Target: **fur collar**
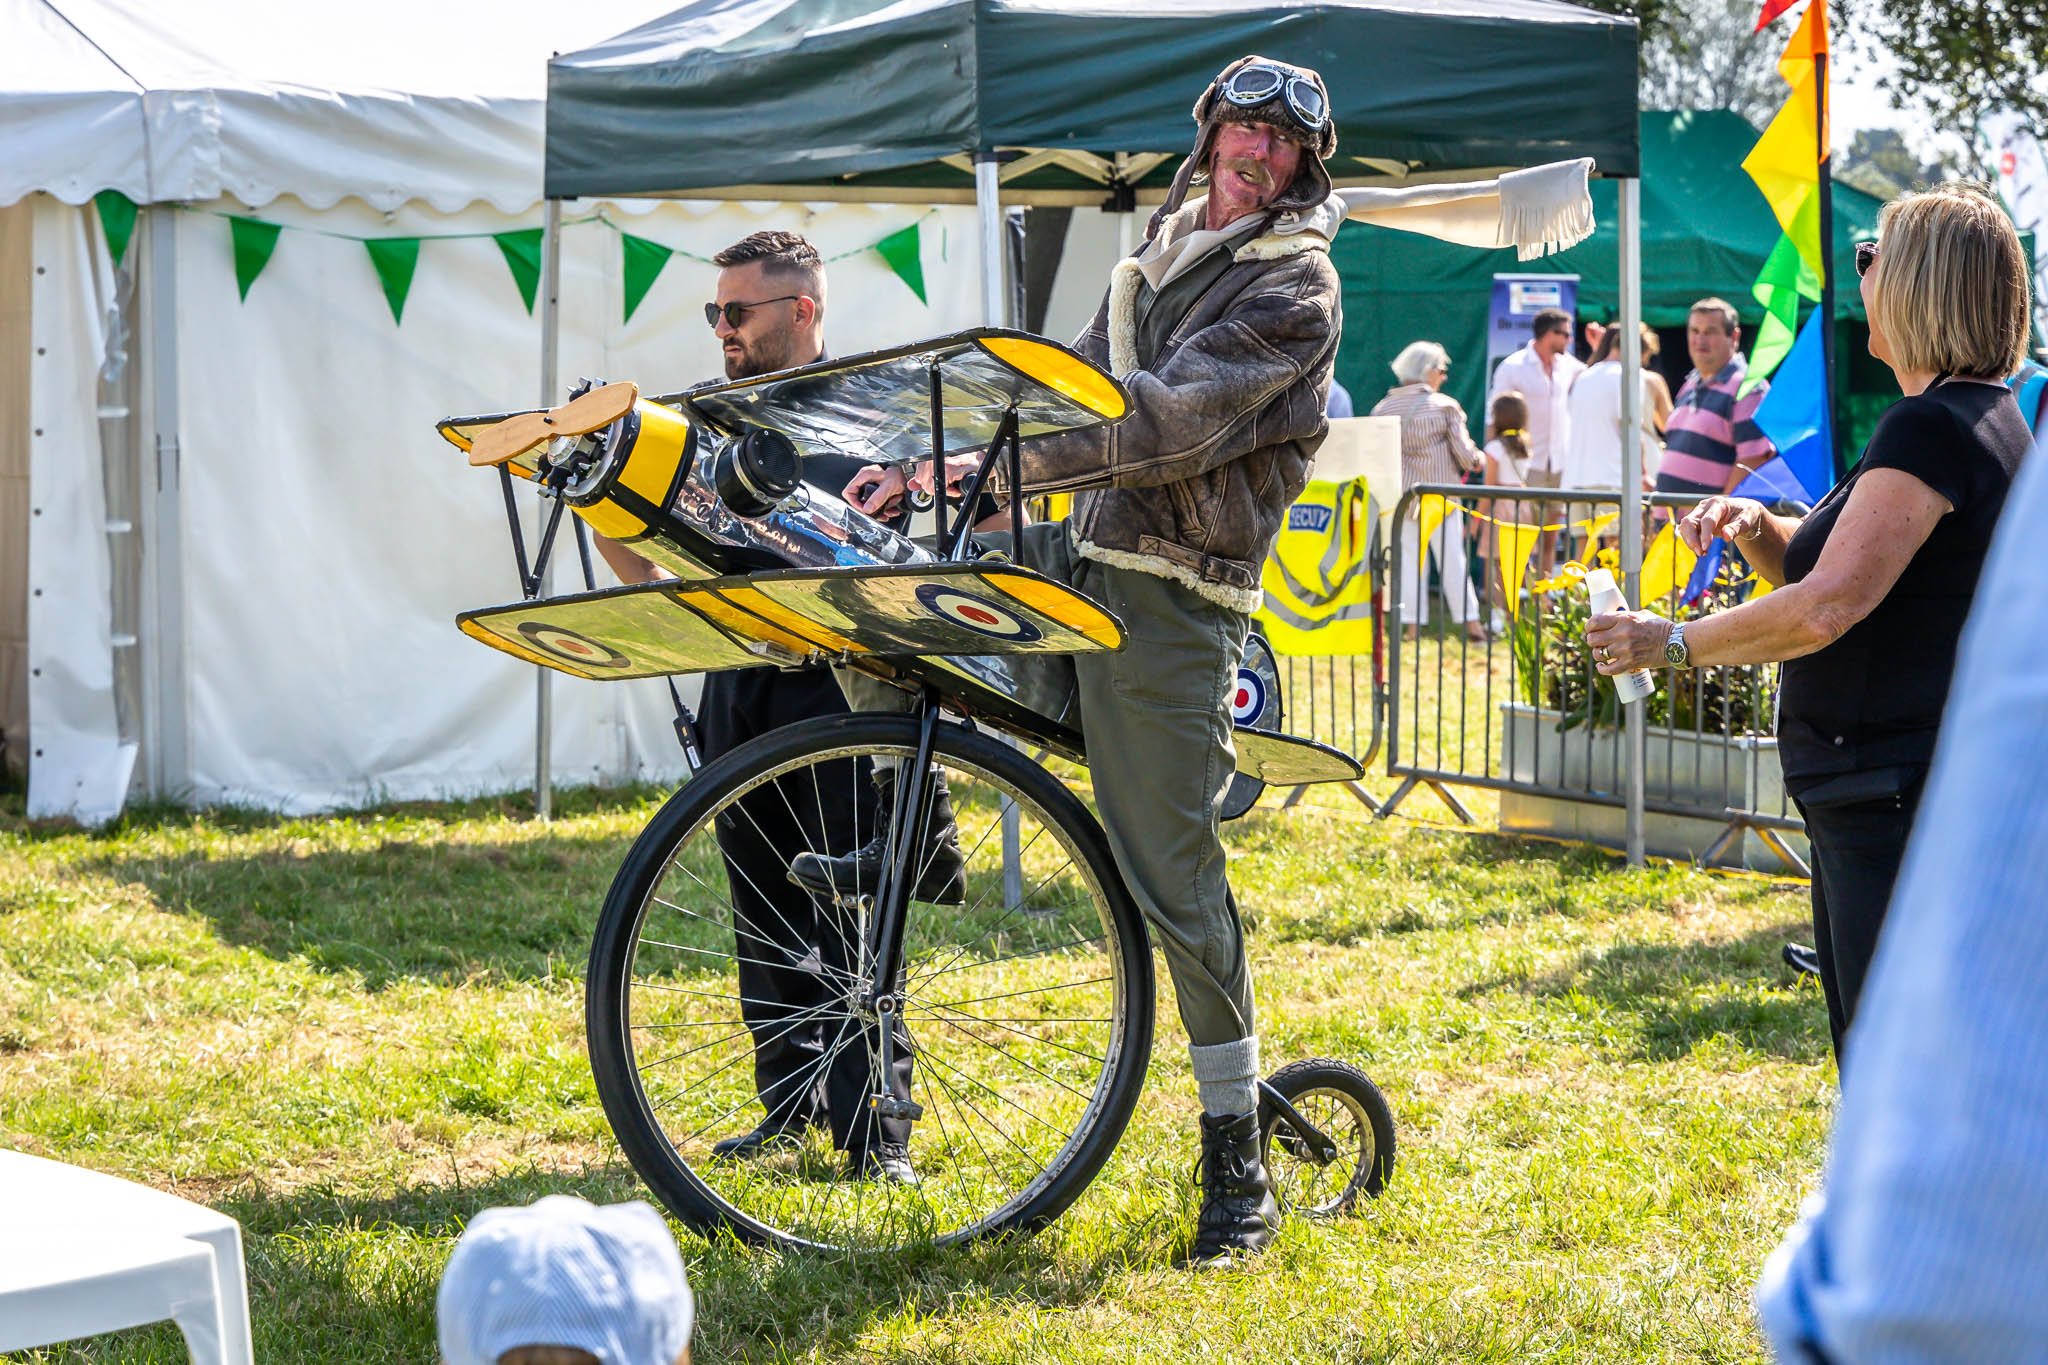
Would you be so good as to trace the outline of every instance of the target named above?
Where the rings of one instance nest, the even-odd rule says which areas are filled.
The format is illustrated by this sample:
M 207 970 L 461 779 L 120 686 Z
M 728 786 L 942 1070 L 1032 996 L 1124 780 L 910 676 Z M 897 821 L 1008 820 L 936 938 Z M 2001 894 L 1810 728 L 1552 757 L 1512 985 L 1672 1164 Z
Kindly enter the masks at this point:
M 1135 308 L 1143 277 L 1136 256 L 1119 261 L 1112 271 L 1107 308 L 1107 339 L 1111 374 L 1120 379 L 1139 368 L 1136 346 Z M 1330 241 L 1320 232 L 1321 224 L 1296 225 L 1286 214 L 1279 224 L 1269 224 L 1268 230 L 1235 248 L 1232 259 L 1237 263 L 1278 260 L 1312 250 L 1328 251 Z M 1178 209 L 1159 229 L 1159 234 L 1170 234 L 1191 226 L 1203 209 L 1204 200 L 1197 200 Z

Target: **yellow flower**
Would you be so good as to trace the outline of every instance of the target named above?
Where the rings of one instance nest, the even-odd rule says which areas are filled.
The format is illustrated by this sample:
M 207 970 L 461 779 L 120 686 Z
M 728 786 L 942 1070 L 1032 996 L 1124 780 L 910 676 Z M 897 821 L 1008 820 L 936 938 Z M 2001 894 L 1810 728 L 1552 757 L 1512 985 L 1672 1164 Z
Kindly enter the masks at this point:
M 1574 561 L 1567 561 L 1558 567 L 1558 573 L 1550 578 L 1532 582 L 1528 585 L 1531 590 L 1538 592 L 1564 590 L 1575 586 L 1583 577 L 1586 571 L 1584 566 Z
M 1611 570 L 1617 568 L 1619 560 L 1618 554 L 1613 548 L 1602 548 L 1597 553 L 1596 560 L 1597 565 Z

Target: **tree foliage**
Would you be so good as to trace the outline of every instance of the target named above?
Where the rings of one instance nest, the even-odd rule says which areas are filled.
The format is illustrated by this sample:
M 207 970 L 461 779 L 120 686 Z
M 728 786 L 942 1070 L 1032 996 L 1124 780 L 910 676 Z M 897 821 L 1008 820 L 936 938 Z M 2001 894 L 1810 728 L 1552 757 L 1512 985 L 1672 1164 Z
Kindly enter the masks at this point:
M 1928 115 L 1929 131 L 1949 132 L 1973 143 L 1979 120 L 1990 111 L 2010 109 L 2038 125 L 2048 124 L 2048 0 L 1831 0 L 1830 22 L 1837 47 L 1886 54 L 1893 68 L 1878 81 L 1897 107 Z M 1592 9 L 1635 17 L 1639 21 L 1646 108 L 1670 94 L 1692 93 L 1704 81 L 1711 94 L 1732 26 L 1752 30 L 1763 0 L 1583 0 Z M 1762 36 L 1766 48 L 1782 43 L 1790 20 L 1780 20 Z M 1704 69 L 1692 87 L 1672 83 L 1689 68 Z M 1713 105 L 1755 115 L 1740 103 L 1718 101 Z
M 1696 0 L 1690 5 L 1666 9 L 1659 15 L 1659 28 L 1642 48 L 1640 99 L 1642 107 L 1661 109 L 1730 109 L 1762 127 L 1784 100 L 1785 88 L 1774 63 L 1783 40 L 1773 32 L 1755 32 L 1758 0 Z
M 1857 129 L 1848 148 L 1836 152 L 1834 179 L 1881 199 L 1892 199 L 1907 191 L 1922 190 L 1963 173 L 1949 159 L 1938 154 L 1929 160 L 1910 144 L 1899 130 L 1891 128 Z
M 1850 0 L 1847 29 L 1853 40 L 1873 43 L 1888 52 L 1897 70 L 1879 82 L 1899 107 L 1924 107 L 1937 128 L 1972 140 L 1980 117 L 2000 108 L 2013 110 L 2039 125 L 2048 115 L 2048 0 L 1978 0 L 1957 4 L 1948 0 Z

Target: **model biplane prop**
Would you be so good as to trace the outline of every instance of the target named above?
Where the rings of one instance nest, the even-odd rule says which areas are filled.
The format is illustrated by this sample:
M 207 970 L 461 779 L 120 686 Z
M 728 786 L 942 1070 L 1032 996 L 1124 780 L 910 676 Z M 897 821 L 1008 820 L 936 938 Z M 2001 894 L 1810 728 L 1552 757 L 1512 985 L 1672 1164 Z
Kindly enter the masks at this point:
M 1014 665 L 1020 655 L 1122 649 L 1123 625 L 1087 595 L 973 544 L 964 515 L 949 528 L 945 501 L 937 503 L 934 551 L 802 480 L 802 460 L 824 452 L 906 469 L 935 457 L 981 451 L 985 457 L 961 504 L 969 508 L 999 458 L 1007 458 L 1015 486 L 1022 439 L 1120 421 L 1130 401 L 1119 383 L 1064 347 L 1013 331 L 977 329 L 908 346 L 649 398 L 630 383 L 584 384 L 560 408 L 443 420 L 437 428 L 476 465 L 499 468 L 509 512 L 512 476 L 528 480 L 555 504 L 531 565 L 515 516 L 512 531 L 529 600 L 460 614 L 462 631 L 515 657 L 583 679 L 625 679 L 740 667 L 836 663 L 913 690 L 934 688 L 949 709 L 1085 763 L 1085 736 L 1024 702 Z M 1359 763 L 1331 747 L 1276 732 L 1278 689 L 1269 663 L 1242 680 L 1235 712 L 1239 772 L 1254 781 L 1288 786 L 1361 777 Z M 673 580 L 538 599 L 535 595 L 565 506 L 592 528 L 675 573 Z

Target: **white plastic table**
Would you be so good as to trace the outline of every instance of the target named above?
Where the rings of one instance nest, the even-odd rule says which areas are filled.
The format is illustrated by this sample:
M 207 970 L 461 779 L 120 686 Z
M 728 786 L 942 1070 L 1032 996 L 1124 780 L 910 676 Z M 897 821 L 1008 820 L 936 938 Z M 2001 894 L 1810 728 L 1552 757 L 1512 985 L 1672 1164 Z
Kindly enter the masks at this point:
M 0 1239 L 0 1351 L 20 1350 L 158 1321 L 176 1322 L 197 1365 L 253 1365 L 239 1224 L 214 1210 L 132 1182 L 12 1151 L 0 1150 L 0 1208 L 8 1236 Z

